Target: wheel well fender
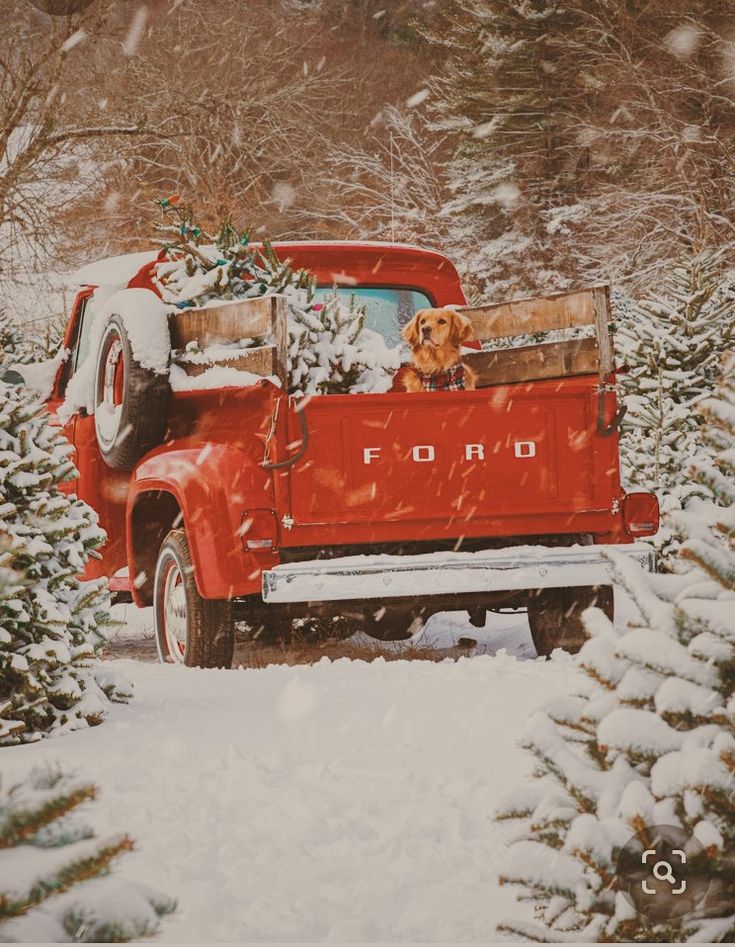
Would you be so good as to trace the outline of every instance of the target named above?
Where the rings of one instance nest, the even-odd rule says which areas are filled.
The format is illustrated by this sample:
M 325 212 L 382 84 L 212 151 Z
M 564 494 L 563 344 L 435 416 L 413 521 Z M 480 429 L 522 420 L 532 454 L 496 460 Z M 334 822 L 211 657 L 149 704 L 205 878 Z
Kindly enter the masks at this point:
M 170 529 L 182 526 L 186 532 L 192 558 L 197 589 L 203 598 L 224 599 L 256 590 L 256 581 L 247 577 L 258 572 L 257 564 L 244 548 L 240 532 L 244 512 L 257 496 L 257 507 L 274 507 L 272 475 L 253 463 L 243 451 L 224 445 L 199 445 L 194 448 L 171 451 L 164 450 L 148 457 L 138 466 L 129 494 L 126 522 L 128 557 L 134 601 L 140 605 L 152 605 L 155 567 L 161 544 Z
M 178 500 L 174 494 L 161 489 L 155 489 L 137 495 L 130 511 L 130 527 L 128 531 L 130 575 L 131 589 L 134 600 L 139 606 L 148 606 L 153 604 L 153 590 L 156 565 L 161 545 L 170 531 L 183 525 L 183 512 Z

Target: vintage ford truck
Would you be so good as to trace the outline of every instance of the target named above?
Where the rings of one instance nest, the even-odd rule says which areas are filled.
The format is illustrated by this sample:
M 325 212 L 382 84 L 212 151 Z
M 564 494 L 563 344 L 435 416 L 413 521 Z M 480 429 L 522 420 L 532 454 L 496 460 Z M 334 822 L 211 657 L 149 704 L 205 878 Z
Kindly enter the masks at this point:
M 274 244 L 275 252 L 314 273 L 319 286 L 355 295 L 366 308 L 366 322 L 396 344 L 402 324 L 419 308 L 455 306 L 469 316 L 484 349 L 464 352 L 477 377 L 476 390 L 322 395 L 296 400 L 277 381 L 285 361 L 285 313 L 278 295 L 243 301 L 225 314 L 239 321 L 236 336 L 269 336 L 267 349 L 249 356 L 256 381 L 240 386 L 170 391 L 165 375 L 147 378 L 119 320 L 110 320 L 96 353 L 96 410 L 79 410 L 64 423 L 80 476 L 72 488 L 97 510 L 109 541 L 88 574 L 109 576 L 114 590 L 129 592 L 137 606 L 153 606 L 159 658 L 192 666 L 230 666 L 236 620 L 257 628 L 279 628 L 298 617 L 342 615 L 375 637 L 396 638 L 410 634 L 433 612 L 467 610 L 474 625 L 483 626 L 487 610 L 527 608 L 534 644 L 541 655 L 558 646 L 575 651 L 585 638 L 581 612 L 594 603 L 612 616 L 613 596 L 603 551 L 612 544 L 652 568 L 650 546 L 635 541 L 658 530 L 658 505 L 653 494 L 624 492 L 620 482 L 614 360 L 606 286 L 489 306 L 469 307 L 453 263 L 436 251 L 388 243 L 307 242 Z M 152 252 L 89 266 L 74 304 L 64 343 L 70 354 L 57 376 L 48 409 L 55 413 L 90 346 L 90 300 L 111 284 L 154 294 Z M 186 343 L 186 333 L 172 315 L 171 340 Z M 99 422 L 105 411 L 119 419 L 113 429 Z M 581 329 L 583 337 L 559 338 L 560 331 Z M 502 343 L 521 335 L 532 341 L 521 346 Z

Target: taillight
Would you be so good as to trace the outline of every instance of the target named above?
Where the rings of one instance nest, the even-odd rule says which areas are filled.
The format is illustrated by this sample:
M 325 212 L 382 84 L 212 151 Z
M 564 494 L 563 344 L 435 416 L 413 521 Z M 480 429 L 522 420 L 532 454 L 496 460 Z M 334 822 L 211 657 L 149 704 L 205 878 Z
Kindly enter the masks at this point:
M 278 547 L 278 526 L 275 511 L 268 509 L 247 510 L 243 515 L 241 525 L 238 531 L 242 538 L 244 548 L 251 552 L 275 551 Z
M 657 497 L 653 493 L 643 492 L 635 492 L 626 495 L 623 500 L 622 507 L 623 524 L 627 533 L 632 536 L 651 536 L 657 533 L 659 526 L 659 506 Z

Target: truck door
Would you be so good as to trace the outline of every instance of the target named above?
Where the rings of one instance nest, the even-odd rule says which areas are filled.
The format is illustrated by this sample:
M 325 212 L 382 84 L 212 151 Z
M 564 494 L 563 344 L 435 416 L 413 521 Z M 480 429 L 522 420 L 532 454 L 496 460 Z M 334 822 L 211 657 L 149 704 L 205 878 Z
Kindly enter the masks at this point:
M 92 294 L 91 290 L 84 290 L 76 297 L 63 345 L 71 352 L 66 362 L 62 365 L 55 383 L 53 392 L 47 403 L 51 424 L 62 429 L 73 448 L 71 459 L 79 471 L 79 454 L 76 442 L 77 414 L 73 415 L 68 421 L 62 422 L 57 413 L 64 400 L 68 383 L 82 360 L 79 355 L 85 345 L 88 349 L 91 318 L 88 312 L 88 305 Z M 79 492 L 80 485 L 78 480 L 70 480 L 60 486 L 65 493 Z
M 78 471 L 78 478 L 61 485 L 66 493 L 75 493 L 98 513 L 100 524 L 109 536 L 103 551 L 104 567 L 95 559 L 90 562 L 86 575 L 90 578 L 98 574 L 110 574 L 125 565 L 125 505 L 129 481 L 129 474 L 111 470 L 104 462 L 98 448 L 93 417 L 82 409 L 63 424 L 57 417 L 57 412 L 65 397 L 68 383 L 87 358 L 89 353 L 93 313 L 90 306 L 93 289 L 81 292 L 75 302 L 65 344 L 70 350 L 70 354 L 59 375 L 54 393 L 47 405 L 52 419 L 61 428 L 73 447 L 72 459 Z

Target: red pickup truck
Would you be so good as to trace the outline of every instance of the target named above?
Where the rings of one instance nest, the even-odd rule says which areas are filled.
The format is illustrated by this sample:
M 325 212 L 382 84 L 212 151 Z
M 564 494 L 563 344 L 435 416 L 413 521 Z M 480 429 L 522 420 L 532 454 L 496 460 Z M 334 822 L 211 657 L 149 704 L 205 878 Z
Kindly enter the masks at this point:
M 634 541 L 658 531 L 658 507 L 654 495 L 623 492 L 619 476 L 618 421 L 607 295 L 605 287 L 496 306 L 468 307 L 455 266 L 440 252 L 382 243 L 275 243 L 275 252 L 314 273 L 319 286 L 353 294 L 366 308 L 366 323 L 395 346 L 402 326 L 419 307 L 457 305 L 473 319 L 477 338 L 491 340 L 484 350 L 465 353 L 479 377 L 476 390 L 335 394 L 294 399 L 268 375 L 240 386 L 175 391 L 159 390 L 166 423 L 135 463 L 111 466 L 95 417 L 80 409 L 65 424 L 80 476 L 72 488 L 97 510 L 109 540 L 91 574 L 109 576 L 114 589 L 129 591 L 137 606 L 153 606 L 160 659 L 195 666 L 230 666 L 236 620 L 254 627 L 281 628 L 298 617 L 342 615 L 377 638 L 406 637 L 434 612 L 466 610 L 474 625 L 484 626 L 486 611 L 526 607 L 537 652 L 547 654 L 557 645 L 575 651 L 585 638 L 580 613 L 594 603 L 612 615 L 613 602 L 603 547 L 614 543 L 651 569 L 650 547 Z M 71 354 L 57 376 L 49 408 L 56 411 L 90 344 L 90 298 L 114 285 L 155 293 L 151 252 L 91 265 L 74 305 L 64 343 Z M 135 355 L 117 338 L 103 352 L 101 400 L 119 401 L 119 378 L 134 370 Z M 510 347 L 499 345 L 502 338 L 586 325 L 595 335 Z

